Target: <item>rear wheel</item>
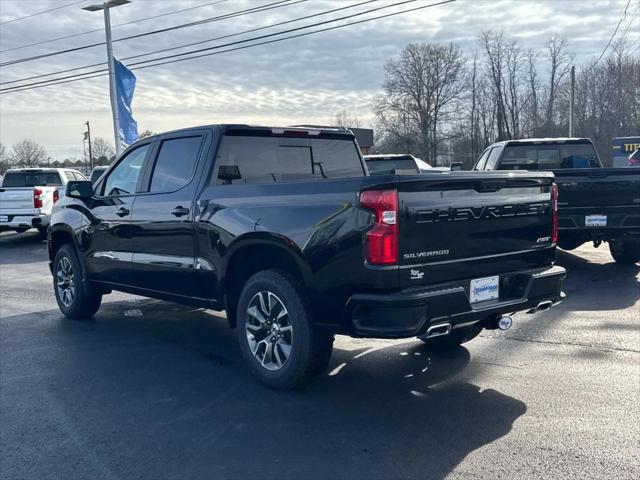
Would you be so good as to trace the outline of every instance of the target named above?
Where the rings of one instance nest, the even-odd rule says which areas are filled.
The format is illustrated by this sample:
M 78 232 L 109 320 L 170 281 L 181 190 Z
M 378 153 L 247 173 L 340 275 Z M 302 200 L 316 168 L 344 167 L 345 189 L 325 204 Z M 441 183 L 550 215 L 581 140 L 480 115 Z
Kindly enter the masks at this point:
M 102 295 L 88 292 L 83 282 L 83 273 L 75 250 L 70 244 L 64 244 L 57 252 L 54 260 L 53 271 L 54 275 L 53 279 L 55 296 L 60 310 L 66 317 L 76 319 L 82 319 L 92 317 L 98 310 L 101 303 Z
M 477 324 L 463 329 L 454 330 L 449 334 L 430 338 L 418 337 L 422 341 L 431 348 L 439 350 L 449 350 L 454 349 L 463 344 L 473 339 L 479 335 L 483 329 L 482 323 Z
M 621 240 L 610 240 L 609 245 L 610 253 L 616 262 L 625 265 L 632 265 L 640 261 L 640 242 L 633 242 Z
M 47 238 L 47 227 L 37 227 L 37 230 L 41 239 L 43 239 Z
M 270 387 L 286 390 L 301 388 L 316 374 L 325 369 L 329 361 L 332 350 L 333 336 L 313 327 L 302 287 L 294 278 L 285 272 L 273 270 L 267 270 L 255 274 L 247 282 L 240 296 L 237 313 L 237 333 L 242 355 L 254 375 L 263 383 Z

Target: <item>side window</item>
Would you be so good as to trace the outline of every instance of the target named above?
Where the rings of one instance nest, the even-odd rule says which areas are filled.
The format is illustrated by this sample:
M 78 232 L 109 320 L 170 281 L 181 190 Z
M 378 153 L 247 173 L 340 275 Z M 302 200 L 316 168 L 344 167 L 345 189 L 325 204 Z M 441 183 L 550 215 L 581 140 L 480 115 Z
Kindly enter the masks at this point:
M 81 172 L 75 171 L 73 173 L 77 181 L 87 181 L 87 177 L 84 176 Z
M 104 184 L 103 195 L 108 196 L 126 195 L 134 193 L 143 164 L 151 144 L 146 144 L 135 149 L 127 154 L 110 173 Z
M 201 136 L 180 138 L 165 140 L 161 144 L 151 179 L 150 192 L 171 192 L 179 189 L 189 183 L 193 176 L 199 153 L 202 140 Z
M 485 170 L 494 170 L 495 168 L 501 152 L 501 148 L 497 147 L 493 148 L 488 157 L 486 165 Z
M 489 148 L 483 152 L 474 169 L 479 171 L 484 170 L 486 163 L 490 153 L 493 149 Z
M 67 180 L 68 181 L 74 181 L 77 179 L 71 171 L 65 171 L 64 173 Z

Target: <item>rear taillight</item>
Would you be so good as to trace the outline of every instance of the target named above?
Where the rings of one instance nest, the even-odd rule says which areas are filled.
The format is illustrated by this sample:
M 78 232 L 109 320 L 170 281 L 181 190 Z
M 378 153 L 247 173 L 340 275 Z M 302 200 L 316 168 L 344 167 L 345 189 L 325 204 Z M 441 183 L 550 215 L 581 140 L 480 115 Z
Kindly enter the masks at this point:
M 58 190 L 54 190 L 53 193 L 53 203 L 56 203 L 59 199 L 59 192 Z
M 372 229 L 367 232 L 366 237 L 366 258 L 368 263 L 375 265 L 385 265 L 396 264 L 398 261 L 398 236 L 397 213 L 398 209 L 397 190 L 373 190 L 371 191 L 365 191 L 360 194 L 360 202 L 361 206 L 374 212 L 375 216 L 375 224 Z
M 556 245 L 558 238 L 558 188 L 556 183 L 553 183 L 551 192 L 552 194 L 552 203 L 553 211 L 552 216 L 553 220 L 552 235 L 552 244 Z
M 41 208 L 43 207 L 43 203 L 41 197 L 42 193 L 43 194 L 42 190 L 35 188 L 33 190 L 33 204 L 34 208 Z

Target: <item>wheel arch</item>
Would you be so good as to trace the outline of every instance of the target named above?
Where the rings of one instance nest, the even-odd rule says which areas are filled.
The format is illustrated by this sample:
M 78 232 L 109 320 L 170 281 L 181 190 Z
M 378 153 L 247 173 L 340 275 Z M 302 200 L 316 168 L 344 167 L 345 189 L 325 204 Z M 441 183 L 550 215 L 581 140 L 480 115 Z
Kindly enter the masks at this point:
M 63 225 L 57 225 L 51 227 L 48 237 L 47 245 L 50 269 L 56 254 L 56 253 L 63 244 L 72 244 L 77 250 L 77 241 L 74 232 L 69 228 Z
M 236 240 L 226 255 L 227 260 L 224 264 L 222 274 L 222 282 L 225 308 L 230 326 L 235 327 L 236 323 L 235 312 L 240 293 L 245 283 L 251 276 L 260 271 L 272 269 L 285 271 L 301 282 L 305 289 L 313 285 L 312 273 L 301 251 L 294 242 L 283 236 L 262 234 L 248 235 Z

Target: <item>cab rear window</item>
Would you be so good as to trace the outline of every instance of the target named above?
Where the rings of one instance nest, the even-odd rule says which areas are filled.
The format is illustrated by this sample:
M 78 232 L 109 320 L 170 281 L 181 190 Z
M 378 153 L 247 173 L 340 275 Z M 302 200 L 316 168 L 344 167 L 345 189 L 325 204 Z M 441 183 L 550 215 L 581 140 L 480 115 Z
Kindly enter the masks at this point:
M 356 145 L 352 138 L 339 139 L 331 138 L 296 138 L 242 135 L 234 136 L 225 136 L 216 161 L 216 166 L 211 183 L 222 185 L 248 184 L 331 179 L 364 176 L 365 174 Z
M 543 170 L 573 168 L 597 168 L 601 166 L 592 144 L 537 145 L 510 145 L 505 148 L 498 169 L 503 170 Z
M 403 158 L 396 159 L 390 158 L 392 159 L 372 160 L 366 160 L 366 163 L 369 170 L 370 174 L 374 175 L 375 174 L 379 175 L 384 174 L 394 174 L 400 171 L 408 171 L 416 173 L 421 173 L 415 163 L 412 159 L 401 159 Z
M 59 186 L 63 185 L 60 175 L 56 172 L 38 172 L 17 171 L 13 172 L 7 172 L 3 179 L 2 186 L 5 187 L 25 187 L 48 186 Z

